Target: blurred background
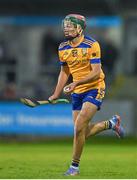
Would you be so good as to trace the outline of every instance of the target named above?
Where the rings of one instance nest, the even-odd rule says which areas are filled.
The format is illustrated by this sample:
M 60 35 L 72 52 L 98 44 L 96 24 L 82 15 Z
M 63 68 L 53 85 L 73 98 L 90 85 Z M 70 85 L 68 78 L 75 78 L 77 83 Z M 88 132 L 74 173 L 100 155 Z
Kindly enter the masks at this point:
M 48 98 L 54 90 L 57 80 L 60 68 L 58 57 L 58 48 L 59 44 L 63 39 L 62 20 L 67 14 L 76 13 L 84 15 L 87 19 L 87 28 L 85 33 L 99 41 L 102 52 L 102 62 L 103 68 L 106 74 L 106 85 L 107 83 L 106 95 L 102 109 L 94 119 L 96 121 L 105 119 L 110 117 L 114 114 L 120 114 L 123 120 L 123 124 L 126 130 L 126 135 L 137 137 L 137 112 L 136 108 L 137 104 L 137 2 L 133 0 L 88 0 L 84 1 L 80 0 L 78 2 L 71 0 L 67 1 L 61 0 L 53 1 L 55 0 L 0 0 L 0 134 L 1 138 L 6 137 L 17 137 L 20 135 L 27 135 L 41 137 L 57 136 L 61 137 L 73 135 L 73 127 L 71 111 L 71 104 L 65 105 L 52 105 L 42 106 L 32 109 L 21 104 L 19 101 L 20 97 L 33 98 L 39 100 Z M 62 94 L 62 97 L 68 98 Z M 109 135 L 113 135 L 111 132 Z

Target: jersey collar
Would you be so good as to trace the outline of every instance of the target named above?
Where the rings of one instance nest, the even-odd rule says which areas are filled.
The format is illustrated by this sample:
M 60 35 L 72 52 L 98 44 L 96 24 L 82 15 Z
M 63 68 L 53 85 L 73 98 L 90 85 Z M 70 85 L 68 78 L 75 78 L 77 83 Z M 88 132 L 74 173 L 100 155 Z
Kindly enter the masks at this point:
M 81 44 L 84 39 L 84 35 L 82 35 L 79 40 L 76 44 L 73 44 L 69 41 L 68 41 L 70 46 L 72 47 L 76 47 Z

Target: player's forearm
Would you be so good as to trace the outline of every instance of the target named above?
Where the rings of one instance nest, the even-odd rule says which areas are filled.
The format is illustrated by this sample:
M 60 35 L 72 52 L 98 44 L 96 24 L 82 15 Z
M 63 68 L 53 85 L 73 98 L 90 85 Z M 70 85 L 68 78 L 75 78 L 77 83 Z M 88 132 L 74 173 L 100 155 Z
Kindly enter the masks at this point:
M 96 71 L 94 71 L 92 72 L 83 79 L 80 80 L 76 82 L 77 87 L 79 85 L 81 85 L 87 83 L 88 83 L 94 80 L 99 79 L 100 75 L 100 70 Z
M 61 71 L 59 75 L 57 84 L 54 92 L 54 96 L 58 98 L 62 91 L 65 85 L 68 80 L 69 74 L 65 74 L 67 73 Z

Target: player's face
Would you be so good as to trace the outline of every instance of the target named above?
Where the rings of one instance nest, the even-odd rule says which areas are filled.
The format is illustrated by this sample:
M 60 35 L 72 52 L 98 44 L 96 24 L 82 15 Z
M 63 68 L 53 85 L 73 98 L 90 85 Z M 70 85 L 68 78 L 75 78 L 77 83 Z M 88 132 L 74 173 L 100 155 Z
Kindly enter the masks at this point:
M 67 39 L 71 39 L 72 37 L 72 39 L 76 37 L 78 34 L 77 29 L 77 25 L 73 24 L 70 20 L 64 20 L 63 25 L 64 34 Z

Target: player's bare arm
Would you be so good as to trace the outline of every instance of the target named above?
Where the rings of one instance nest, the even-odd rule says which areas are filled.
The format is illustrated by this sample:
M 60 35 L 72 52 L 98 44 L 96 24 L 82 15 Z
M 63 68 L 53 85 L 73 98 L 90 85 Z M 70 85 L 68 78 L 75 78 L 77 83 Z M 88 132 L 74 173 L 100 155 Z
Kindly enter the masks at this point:
M 74 82 L 70 84 L 65 87 L 66 90 L 65 93 L 68 94 L 72 92 L 74 91 L 72 90 L 74 90 L 76 86 L 87 83 L 91 82 L 91 81 L 99 79 L 101 71 L 101 64 L 92 64 L 91 66 L 92 70 L 86 77 L 78 81 Z
M 58 98 L 59 97 L 61 93 L 63 88 L 64 88 L 65 85 L 68 80 L 70 72 L 69 74 L 69 70 L 67 65 L 66 64 L 65 66 L 61 66 L 60 74 L 59 75 L 57 84 L 54 92 L 52 96 L 49 97 L 49 100 L 53 100 Z

